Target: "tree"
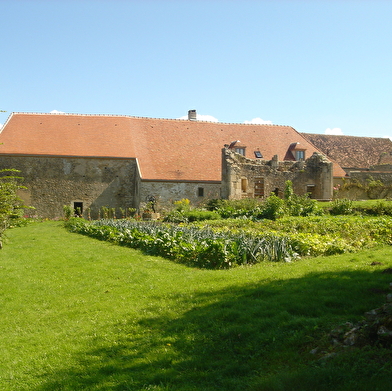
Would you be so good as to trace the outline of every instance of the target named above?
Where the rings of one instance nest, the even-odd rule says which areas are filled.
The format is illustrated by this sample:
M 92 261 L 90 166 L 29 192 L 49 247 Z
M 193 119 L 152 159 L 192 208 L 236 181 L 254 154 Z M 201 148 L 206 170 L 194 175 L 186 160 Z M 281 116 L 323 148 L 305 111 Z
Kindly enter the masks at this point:
M 13 169 L 4 169 L 0 171 L 0 250 L 2 247 L 2 240 L 6 229 L 9 228 L 11 221 L 19 217 L 25 207 L 22 200 L 17 196 L 17 190 L 26 188 L 19 183 L 24 179 L 16 175 L 20 171 Z

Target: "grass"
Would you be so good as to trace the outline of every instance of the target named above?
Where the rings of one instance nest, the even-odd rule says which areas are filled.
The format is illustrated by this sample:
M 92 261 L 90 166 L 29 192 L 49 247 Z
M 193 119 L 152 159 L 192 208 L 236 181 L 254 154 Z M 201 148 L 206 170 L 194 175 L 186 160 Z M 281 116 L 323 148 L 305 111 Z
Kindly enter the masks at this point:
M 385 300 L 385 292 L 392 277 L 381 272 L 392 265 L 392 247 L 382 247 L 354 254 L 304 259 L 295 263 L 263 263 L 255 266 L 216 271 L 191 268 L 157 257 L 147 256 L 138 251 L 110 244 L 67 232 L 59 222 L 45 222 L 8 230 L 8 240 L 0 254 L 0 348 L 0 389 L 4 391 L 27 390 L 43 391 L 56 390 L 169 390 L 184 391 L 247 390 L 251 391 L 312 390 L 389 390 L 392 374 L 390 349 L 370 348 L 345 352 L 330 360 L 323 360 L 309 352 L 317 347 L 328 352 L 326 334 L 340 323 L 360 320 L 366 311 L 380 306 Z M 382 264 L 371 266 L 372 261 Z

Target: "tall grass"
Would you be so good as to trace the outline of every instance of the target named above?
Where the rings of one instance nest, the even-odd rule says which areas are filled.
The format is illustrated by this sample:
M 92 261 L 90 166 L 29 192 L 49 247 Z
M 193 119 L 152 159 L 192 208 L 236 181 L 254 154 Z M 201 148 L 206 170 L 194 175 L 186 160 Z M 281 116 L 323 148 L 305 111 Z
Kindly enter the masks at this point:
M 362 350 L 351 350 L 328 360 L 323 359 L 322 351 L 329 352 L 328 332 L 342 322 L 360 320 L 365 312 L 382 305 L 391 276 L 381 272 L 392 266 L 391 247 L 379 248 L 354 254 L 306 259 L 293 263 L 267 263 L 227 270 L 207 270 L 192 268 L 130 249 L 67 232 L 58 222 L 44 222 L 10 230 L 7 244 L 0 254 L 1 291 L 0 322 L 0 389 L 5 391 L 100 390 L 216 391 L 321 390 L 389 390 L 392 373 L 390 363 L 392 351 L 370 346 Z M 320 355 L 311 355 L 310 350 L 320 347 Z

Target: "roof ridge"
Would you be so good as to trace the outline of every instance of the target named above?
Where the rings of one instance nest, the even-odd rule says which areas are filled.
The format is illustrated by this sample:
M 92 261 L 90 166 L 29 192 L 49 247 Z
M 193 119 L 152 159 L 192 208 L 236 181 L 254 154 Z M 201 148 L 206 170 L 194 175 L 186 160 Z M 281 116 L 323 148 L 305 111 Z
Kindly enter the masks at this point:
M 348 135 L 340 134 L 342 135 L 332 134 L 316 133 L 312 133 L 300 132 L 300 133 L 308 135 L 322 136 L 343 137 L 359 138 L 378 139 L 387 139 L 390 137 L 380 137 L 362 136 Z
M 173 118 L 151 117 L 141 116 L 118 114 L 90 114 L 74 113 L 58 112 L 54 113 L 36 112 L 12 112 L 9 117 L 10 118 L 13 114 L 32 115 L 50 115 L 59 116 L 63 115 L 72 116 L 80 116 L 91 117 L 95 116 L 100 117 L 121 117 L 126 118 L 149 119 L 154 120 L 177 121 L 188 121 L 194 123 L 208 123 L 230 125 L 257 126 L 263 125 L 264 126 L 287 127 L 293 127 L 289 125 L 271 124 L 259 124 L 235 122 L 222 122 L 218 121 L 196 120 L 191 120 L 183 118 Z

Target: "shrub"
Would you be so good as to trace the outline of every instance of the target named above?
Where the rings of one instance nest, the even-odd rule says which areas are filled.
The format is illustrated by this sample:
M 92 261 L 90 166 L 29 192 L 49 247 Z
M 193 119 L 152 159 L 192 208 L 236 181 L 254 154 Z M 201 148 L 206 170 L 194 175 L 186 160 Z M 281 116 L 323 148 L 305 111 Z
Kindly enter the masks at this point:
M 164 222 L 177 223 L 175 224 L 184 223 L 188 223 L 188 221 L 187 217 L 185 217 L 184 213 L 181 212 L 177 210 L 173 210 L 166 215 L 163 220 Z
M 319 207 L 317 201 L 308 197 L 307 195 L 300 196 L 295 194 L 293 194 L 290 199 L 286 201 L 286 205 L 289 216 L 304 216 L 319 215 L 323 214 L 323 210 Z
M 223 207 L 227 200 L 219 199 L 210 199 L 205 202 L 205 208 L 210 211 L 216 211 L 220 208 Z
M 365 215 L 380 216 L 384 215 L 391 216 L 392 216 L 392 202 L 383 200 L 378 200 L 374 205 L 356 206 L 354 207 L 354 211 Z
M 195 210 L 191 210 L 193 211 L 186 212 L 183 214 L 186 219 L 190 222 L 196 221 L 207 220 L 217 220 L 221 218 L 220 214 L 216 212 L 212 211 Z
M 24 179 L 15 175 L 20 172 L 15 169 L 4 169 L 0 171 L 0 250 L 2 247 L 2 238 L 6 229 L 10 226 L 11 221 L 20 218 L 22 215 L 23 209 L 28 208 L 23 203 L 22 199 L 17 194 L 18 190 L 26 188 L 19 183 Z
M 317 201 L 310 198 L 308 194 L 304 195 L 298 195 L 294 193 L 292 185 L 292 181 L 288 180 L 285 185 L 284 196 L 286 209 L 288 215 L 293 216 L 303 216 L 318 215 L 322 214 L 322 209 L 318 206 Z
M 283 200 L 274 194 L 271 194 L 265 201 L 261 210 L 257 217 L 260 218 L 264 218 L 274 220 L 281 217 L 285 214 L 285 204 L 284 200 Z
M 64 205 L 63 208 L 64 218 L 65 220 L 69 220 L 72 216 L 73 217 L 74 212 L 73 208 L 69 205 Z
M 247 217 L 252 217 L 258 210 L 259 212 L 263 202 L 259 199 L 247 198 L 239 200 L 211 200 L 206 203 L 206 209 L 211 211 L 215 211 L 219 213 L 222 218 L 234 218 L 246 216 Z
M 188 199 L 182 199 L 178 201 L 174 201 L 175 209 L 180 212 L 190 211 L 190 200 Z
M 329 211 L 331 215 L 347 215 L 353 213 L 353 202 L 348 199 L 345 198 L 341 199 L 337 199 L 332 202 L 332 205 Z

